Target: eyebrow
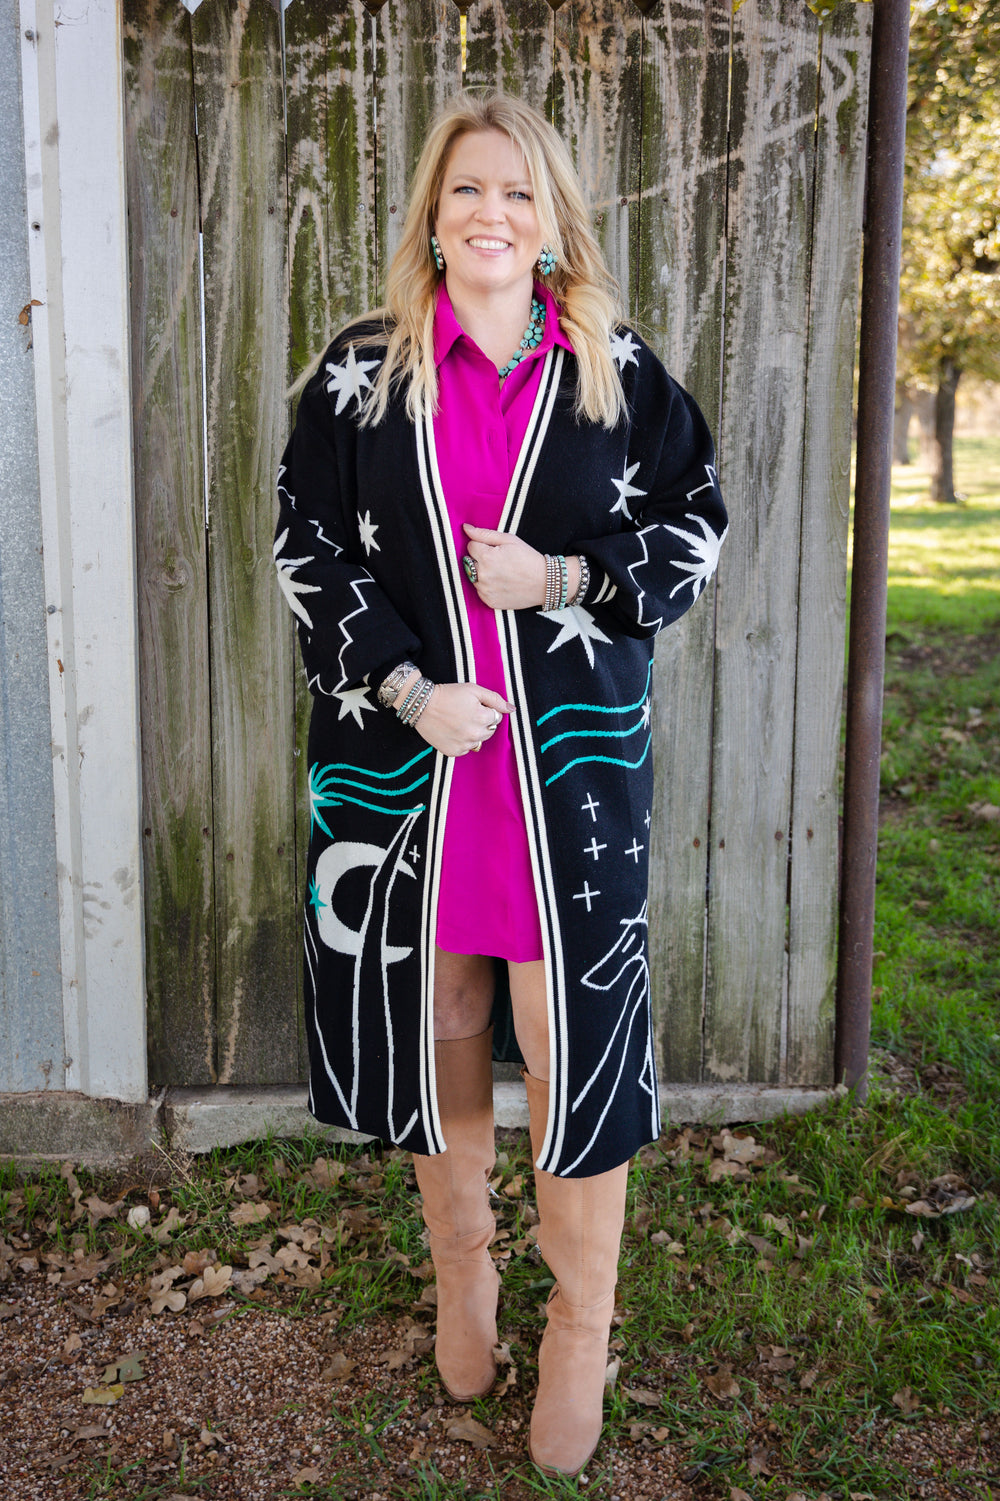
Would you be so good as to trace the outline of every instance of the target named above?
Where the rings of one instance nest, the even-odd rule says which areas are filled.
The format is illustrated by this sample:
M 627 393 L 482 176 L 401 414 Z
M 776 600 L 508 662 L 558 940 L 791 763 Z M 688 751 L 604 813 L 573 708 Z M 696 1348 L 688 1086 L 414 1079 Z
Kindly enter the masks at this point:
M 514 179 L 505 181 L 502 185 L 507 188 L 512 187 L 533 187 L 530 177 L 524 176 Z M 456 178 L 475 183 L 482 183 L 483 179 L 479 178 L 478 175 L 468 172 L 453 172 L 449 174 Z

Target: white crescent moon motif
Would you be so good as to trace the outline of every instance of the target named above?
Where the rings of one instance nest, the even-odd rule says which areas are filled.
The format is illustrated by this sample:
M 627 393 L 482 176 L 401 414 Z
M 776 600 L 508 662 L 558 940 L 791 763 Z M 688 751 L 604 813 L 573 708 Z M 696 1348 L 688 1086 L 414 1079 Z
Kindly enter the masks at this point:
M 320 904 L 317 909 L 317 925 L 320 938 L 325 945 L 337 952 L 358 958 L 362 950 L 363 934 L 348 927 L 337 915 L 334 909 L 335 889 L 341 878 L 350 871 L 361 868 L 380 868 L 389 852 L 373 844 L 349 841 L 329 845 L 318 858 L 315 871 L 315 878 Z M 385 945 L 382 958 L 387 965 L 404 959 L 412 952 L 412 948 Z M 399 859 L 396 867 L 415 880 L 415 873 L 405 861 Z

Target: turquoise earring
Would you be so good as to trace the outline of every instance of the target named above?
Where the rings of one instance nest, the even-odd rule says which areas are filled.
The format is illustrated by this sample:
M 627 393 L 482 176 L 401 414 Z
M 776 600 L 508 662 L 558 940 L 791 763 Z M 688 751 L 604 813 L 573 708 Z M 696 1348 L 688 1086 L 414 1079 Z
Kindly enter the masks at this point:
M 445 263 L 439 242 L 436 235 L 432 235 L 430 241 L 431 251 L 438 271 L 444 271 L 445 267 Z
M 536 263 L 539 273 L 543 277 L 549 276 L 555 268 L 558 258 L 548 244 L 543 244 Z

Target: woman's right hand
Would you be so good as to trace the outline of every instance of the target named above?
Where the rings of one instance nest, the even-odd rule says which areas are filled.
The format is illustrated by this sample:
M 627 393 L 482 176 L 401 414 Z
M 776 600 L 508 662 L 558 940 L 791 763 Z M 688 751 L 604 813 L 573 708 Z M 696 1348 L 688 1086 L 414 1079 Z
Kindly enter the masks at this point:
M 473 751 L 494 732 L 503 717 L 514 709 L 501 695 L 477 684 L 448 683 L 437 684 L 414 728 L 432 747 L 448 756 L 459 756 Z M 406 683 L 396 701 L 396 708 L 403 702 L 412 683 Z

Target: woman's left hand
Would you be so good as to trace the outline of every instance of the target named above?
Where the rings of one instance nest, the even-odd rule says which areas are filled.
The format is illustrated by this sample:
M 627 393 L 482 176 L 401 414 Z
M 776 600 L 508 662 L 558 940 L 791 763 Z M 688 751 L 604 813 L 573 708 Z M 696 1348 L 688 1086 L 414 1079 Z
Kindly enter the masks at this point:
M 474 561 L 477 575 L 474 586 L 483 603 L 492 609 L 520 609 L 543 606 L 545 600 L 546 570 L 544 555 L 514 535 L 464 523 L 463 528 L 468 538 L 467 551 Z

